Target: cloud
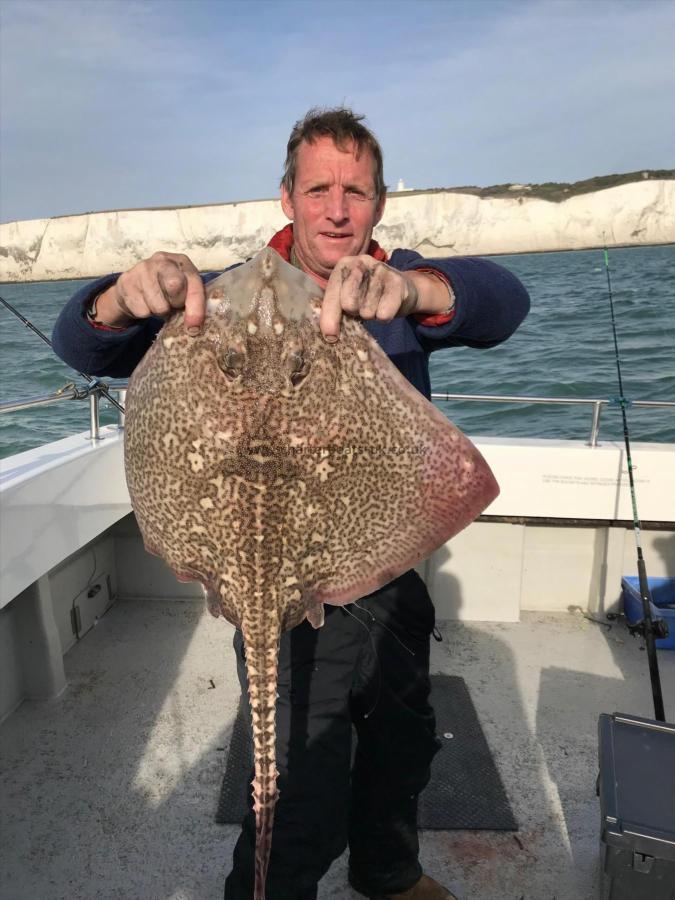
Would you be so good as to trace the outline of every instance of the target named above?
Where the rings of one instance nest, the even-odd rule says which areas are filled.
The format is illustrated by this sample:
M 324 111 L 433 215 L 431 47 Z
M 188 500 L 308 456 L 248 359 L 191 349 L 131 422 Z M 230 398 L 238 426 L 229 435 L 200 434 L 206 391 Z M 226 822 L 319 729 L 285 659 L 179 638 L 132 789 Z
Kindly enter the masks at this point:
M 632 168 L 670 165 L 675 117 L 665 115 L 664 102 L 673 105 L 667 98 L 675 96 L 675 71 L 670 63 L 675 22 L 675 6 L 663 3 L 649 4 L 551 2 L 513 5 L 507 15 L 492 21 L 470 46 L 450 41 L 444 54 L 426 54 L 410 79 L 402 79 L 395 97 L 378 81 L 365 102 L 379 113 L 387 139 L 391 138 L 401 169 L 405 163 L 405 147 L 395 141 L 395 109 L 405 109 L 405 127 L 413 134 L 424 134 L 423 151 L 430 178 L 417 185 L 576 179 L 615 170 L 616 166 Z

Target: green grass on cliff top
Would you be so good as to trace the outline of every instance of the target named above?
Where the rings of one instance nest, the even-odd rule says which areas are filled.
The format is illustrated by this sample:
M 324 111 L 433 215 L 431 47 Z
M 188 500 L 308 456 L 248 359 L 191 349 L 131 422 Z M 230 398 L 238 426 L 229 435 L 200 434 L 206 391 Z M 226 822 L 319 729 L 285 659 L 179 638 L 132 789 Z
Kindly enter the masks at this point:
M 525 185 L 508 183 L 485 187 L 469 186 L 430 189 L 418 193 L 447 192 L 470 194 L 483 198 L 498 197 L 533 197 L 553 202 L 560 202 L 574 196 L 598 191 L 625 184 L 647 180 L 675 179 L 675 169 L 645 170 L 628 173 L 598 176 L 573 183 L 548 182 L 540 184 L 529 184 Z M 408 193 L 416 193 L 414 190 Z

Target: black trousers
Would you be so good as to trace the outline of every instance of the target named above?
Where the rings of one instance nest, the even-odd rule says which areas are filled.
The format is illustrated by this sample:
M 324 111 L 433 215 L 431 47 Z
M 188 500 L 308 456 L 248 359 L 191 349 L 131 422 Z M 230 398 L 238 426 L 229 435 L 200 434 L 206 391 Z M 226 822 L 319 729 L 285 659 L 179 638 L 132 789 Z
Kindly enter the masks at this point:
M 349 843 L 351 879 L 365 893 L 397 893 L 409 889 L 422 875 L 418 858 L 417 797 L 429 780 L 430 763 L 438 748 L 433 711 L 429 704 L 429 647 L 435 612 L 423 581 L 411 570 L 375 593 L 345 608 L 326 606 L 325 626 L 315 631 L 307 621 L 282 636 L 279 657 L 279 683 L 276 715 L 279 800 L 276 808 L 267 889 L 267 900 L 316 900 L 318 881 Z M 234 851 L 233 869 L 225 883 L 225 900 L 250 900 L 253 895 L 255 820 L 250 809 Z M 242 634 L 237 630 L 234 641 L 242 690 L 247 690 Z M 352 767 L 352 723 L 358 736 Z

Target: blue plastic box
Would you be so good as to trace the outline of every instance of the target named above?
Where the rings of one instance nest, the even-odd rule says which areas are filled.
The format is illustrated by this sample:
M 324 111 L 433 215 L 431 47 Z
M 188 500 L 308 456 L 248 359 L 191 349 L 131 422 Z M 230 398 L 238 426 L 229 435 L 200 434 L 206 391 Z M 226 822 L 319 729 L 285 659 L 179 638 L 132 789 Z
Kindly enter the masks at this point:
M 651 604 L 650 609 L 652 616 L 659 616 L 665 620 L 669 628 L 669 634 L 667 638 L 656 639 L 655 644 L 658 649 L 675 649 L 675 578 L 663 577 L 648 577 L 648 586 L 651 597 Z M 639 580 L 637 576 L 624 576 L 621 581 L 624 611 L 628 623 L 632 625 L 639 621 L 642 617 L 642 603 L 639 587 Z

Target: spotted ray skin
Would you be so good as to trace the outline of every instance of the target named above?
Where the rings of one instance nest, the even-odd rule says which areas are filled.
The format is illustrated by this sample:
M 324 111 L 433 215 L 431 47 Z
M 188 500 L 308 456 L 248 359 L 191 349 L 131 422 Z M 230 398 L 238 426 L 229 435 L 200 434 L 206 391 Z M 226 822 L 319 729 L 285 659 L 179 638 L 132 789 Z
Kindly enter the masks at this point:
M 370 593 L 410 568 L 472 521 L 498 495 L 497 485 L 483 458 L 467 438 L 410 385 L 356 320 L 343 318 L 339 342 L 326 343 L 317 327 L 322 291 L 311 279 L 282 260 L 272 249 L 265 249 L 248 263 L 213 280 L 207 287 L 207 317 L 202 334 L 194 339 L 185 333 L 182 312 L 169 320 L 131 378 L 126 405 L 125 459 L 130 496 L 147 548 L 167 561 L 179 578 L 199 580 L 204 585 L 209 609 L 241 629 L 244 638 L 253 728 L 255 771 L 252 787 L 256 822 L 255 900 L 264 898 L 276 800 L 275 717 L 279 634 L 307 618 L 315 628 L 323 623 L 323 603 L 346 604 Z

